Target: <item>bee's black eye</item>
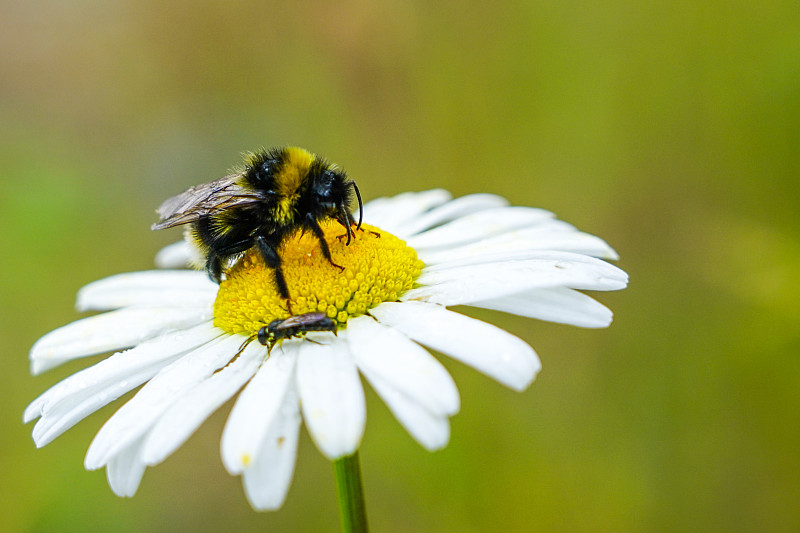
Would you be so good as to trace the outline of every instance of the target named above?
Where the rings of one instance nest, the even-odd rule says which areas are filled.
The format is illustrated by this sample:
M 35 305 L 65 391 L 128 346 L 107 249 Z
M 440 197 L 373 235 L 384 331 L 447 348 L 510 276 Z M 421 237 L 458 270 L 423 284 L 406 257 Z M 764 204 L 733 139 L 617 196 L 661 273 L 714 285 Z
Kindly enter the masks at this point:
M 319 196 L 325 198 L 330 197 L 333 191 L 336 178 L 335 172 L 331 170 L 325 170 L 320 176 L 314 189 L 315 193 Z

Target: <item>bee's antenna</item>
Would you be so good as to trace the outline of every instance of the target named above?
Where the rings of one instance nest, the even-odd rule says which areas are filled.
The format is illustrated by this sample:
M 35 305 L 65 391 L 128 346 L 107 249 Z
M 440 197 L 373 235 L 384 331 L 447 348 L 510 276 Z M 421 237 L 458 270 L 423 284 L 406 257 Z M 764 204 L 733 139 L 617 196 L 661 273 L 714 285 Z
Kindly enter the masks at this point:
M 354 181 L 351 182 L 356 194 L 359 207 L 359 220 L 356 229 L 360 229 L 362 224 L 363 216 L 363 209 L 362 200 L 359 189 Z

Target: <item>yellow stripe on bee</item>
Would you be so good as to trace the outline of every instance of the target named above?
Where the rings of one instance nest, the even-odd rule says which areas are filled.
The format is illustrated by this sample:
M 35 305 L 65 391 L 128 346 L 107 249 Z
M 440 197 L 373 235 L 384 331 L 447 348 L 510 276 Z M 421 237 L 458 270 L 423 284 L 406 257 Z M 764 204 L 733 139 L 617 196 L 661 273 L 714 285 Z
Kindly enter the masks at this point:
M 280 199 L 275 215 L 278 220 L 284 221 L 294 219 L 292 212 L 299 196 L 298 191 L 308 175 L 315 156 L 306 150 L 296 147 L 289 147 L 284 150 L 284 156 L 279 174 L 275 178 L 275 183 Z
M 290 147 L 285 150 L 285 156 L 281 166 L 280 172 L 276 177 L 276 184 L 279 194 L 283 196 L 291 196 L 295 194 L 308 174 L 311 166 L 314 160 L 314 155 L 302 148 Z
M 293 211 L 293 207 L 299 195 L 296 194 L 289 197 L 284 196 L 280 200 L 275 212 L 275 218 L 278 222 L 285 223 L 294 221 Z

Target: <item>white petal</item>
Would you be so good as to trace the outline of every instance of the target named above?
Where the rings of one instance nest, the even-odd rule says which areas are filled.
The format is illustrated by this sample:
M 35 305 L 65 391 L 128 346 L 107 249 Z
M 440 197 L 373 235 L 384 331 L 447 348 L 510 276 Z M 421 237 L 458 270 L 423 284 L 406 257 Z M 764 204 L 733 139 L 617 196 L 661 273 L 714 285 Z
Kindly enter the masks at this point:
M 119 409 L 103 426 L 89 447 L 85 461 L 85 466 L 89 471 L 101 467 L 124 448 L 151 428 L 158 418 L 175 400 L 223 366 L 236 354 L 242 342 L 243 337 L 238 335 L 229 335 L 213 341 L 200 348 L 189 353 L 162 370 L 152 379 L 130 400 Z
M 331 460 L 351 454 L 357 449 L 363 435 L 366 418 L 366 409 L 363 390 L 354 361 L 343 340 L 334 339 L 327 344 L 315 344 L 306 341 L 301 343 L 297 366 L 297 384 L 304 420 L 311 436 L 320 451 Z
M 243 471 L 243 481 L 247 498 L 255 510 L 274 510 L 280 508 L 284 501 L 289 488 L 294 470 L 301 419 L 297 395 L 294 389 L 294 385 L 290 383 L 289 388 L 275 420 L 265 436 L 251 466 Z
M 531 289 L 562 286 L 581 290 L 618 290 L 627 286 L 627 275 L 621 270 L 600 260 L 586 256 L 561 252 L 540 252 L 540 259 L 534 259 L 482 264 L 439 270 L 424 270 L 416 282 L 425 286 L 410 290 L 401 296 L 401 300 L 421 300 L 447 305 L 466 304 L 526 291 Z
M 425 230 L 478 211 L 509 205 L 506 199 L 492 194 L 472 194 L 460 197 L 436 207 L 412 219 L 406 220 L 403 227 L 404 235 L 413 235 Z
M 431 451 L 443 448 L 449 440 L 450 432 L 448 417 L 444 415 L 436 415 L 406 395 L 400 392 L 379 375 L 368 369 L 362 369 L 363 374 L 397 419 L 420 445 Z
M 510 260 L 530 259 L 536 257 L 543 251 L 561 251 L 609 259 L 617 259 L 617 253 L 602 240 L 594 236 L 574 230 L 543 231 L 538 228 L 526 228 L 526 229 L 514 231 L 463 246 L 442 250 L 420 250 L 418 256 L 428 267 L 434 266 L 438 268 Z
M 554 216 L 552 213 L 541 209 L 517 206 L 483 210 L 457 219 L 407 239 L 408 245 L 416 250 L 460 245 L 507 232 L 515 229 L 533 225 Z
M 586 295 L 573 290 L 561 287 L 534 289 L 521 293 L 470 303 L 471 306 L 501 311 L 531 318 L 589 328 L 600 328 L 607 327 L 611 322 L 613 316 L 611 310 L 590 297 Z
M 617 260 L 620 256 L 603 240 L 598 237 L 575 229 L 554 231 L 549 228 L 537 227 L 535 228 L 527 228 L 519 231 L 519 237 L 533 244 L 541 250 L 549 250 L 569 252 L 583 254 L 608 260 Z M 513 236 L 508 235 L 507 240 L 511 241 Z
M 197 249 L 185 241 L 179 241 L 163 248 L 155 255 L 155 264 L 157 268 L 164 269 L 175 269 L 186 268 L 190 265 L 202 260 L 197 252 Z
M 499 328 L 481 321 L 448 310 L 441 306 L 419 302 L 390 303 L 386 302 L 369 311 L 382 322 L 404 333 L 413 339 L 473 367 L 509 387 L 519 390 L 526 388 L 541 368 L 539 360 L 532 348 L 520 339 Z
M 147 341 L 128 351 L 117 353 L 104 360 L 69 377 L 52 387 L 31 403 L 25 411 L 24 422 L 26 423 L 42 415 L 51 418 L 49 425 L 53 425 L 56 419 L 72 415 L 75 410 L 87 409 L 87 412 L 59 431 L 59 434 L 85 416 L 147 380 L 165 365 L 187 352 L 206 343 L 221 334 L 221 330 L 215 328 L 209 322 L 184 331 L 168 333 L 158 338 Z M 38 441 L 35 428 L 33 437 Z M 141 382 L 136 378 L 141 376 Z
M 37 447 L 45 446 L 80 421 L 123 394 L 145 382 L 158 372 L 161 368 L 157 367 L 143 370 L 129 376 L 123 381 L 118 384 L 109 385 L 104 389 L 99 390 L 97 395 L 86 396 L 82 394 L 73 399 L 60 405 L 43 415 L 33 428 L 32 436 Z M 168 360 L 163 362 L 163 367 L 172 362 Z
M 140 456 L 141 447 L 143 439 L 139 438 L 128 445 L 109 461 L 106 469 L 107 479 L 112 490 L 117 496 L 124 497 L 131 497 L 135 495 L 145 470 L 145 464 L 141 461 Z
M 192 271 L 165 271 L 149 271 L 121 274 L 94 282 L 84 287 L 79 291 L 76 305 L 79 311 L 96 310 L 107 310 L 134 305 L 143 306 L 206 306 L 213 303 L 219 286 L 209 280 L 204 273 Z
M 235 360 L 192 389 L 170 406 L 158 420 L 148 434 L 142 452 L 142 461 L 151 466 L 160 463 L 181 446 L 208 417 L 230 398 L 252 377 L 267 354 L 267 349 L 257 343 L 250 343 Z
M 364 222 L 371 224 L 402 238 L 405 234 L 403 228 L 406 221 L 415 219 L 422 213 L 436 206 L 448 201 L 451 197 L 450 193 L 442 189 L 435 189 L 427 191 L 414 193 L 405 193 L 389 198 L 378 198 L 364 205 Z
M 63 392 L 55 394 L 52 402 L 47 404 L 40 412 L 41 420 L 35 425 L 32 436 L 38 448 L 46 445 L 85 417 L 129 391 L 150 379 L 162 369 L 184 353 L 171 352 L 162 357 L 151 358 L 149 362 L 143 359 L 141 366 L 128 365 L 119 372 L 114 369 L 95 384 L 88 380 L 84 382 L 80 380 L 70 382 Z M 26 412 L 26 416 L 34 416 L 35 411 Z M 144 354 L 140 350 L 131 355 Z M 80 388 L 82 384 L 88 385 L 84 390 Z
M 29 356 L 31 361 L 32 373 L 36 374 L 59 365 L 69 360 L 130 347 L 169 331 L 185 329 L 206 321 L 212 317 L 212 302 L 207 306 L 198 308 L 168 307 L 138 308 L 126 308 L 82 319 L 52 331 L 37 341 L 32 348 Z
M 451 416 L 458 412 L 460 405 L 459 395 L 455 384 L 445 368 L 423 348 L 401 333 L 380 324 L 368 316 L 363 316 L 348 320 L 347 339 L 358 366 L 363 372 L 368 371 L 388 382 L 393 388 L 412 399 L 435 415 L 442 416 Z
M 224 464 L 229 473 L 235 475 L 252 466 L 253 460 L 263 445 L 265 436 L 273 423 L 280 414 L 282 406 L 294 374 L 299 342 L 286 342 L 281 346 L 275 347 L 270 356 L 262 365 L 238 397 L 224 427 L 221 443 L 221 455 Z

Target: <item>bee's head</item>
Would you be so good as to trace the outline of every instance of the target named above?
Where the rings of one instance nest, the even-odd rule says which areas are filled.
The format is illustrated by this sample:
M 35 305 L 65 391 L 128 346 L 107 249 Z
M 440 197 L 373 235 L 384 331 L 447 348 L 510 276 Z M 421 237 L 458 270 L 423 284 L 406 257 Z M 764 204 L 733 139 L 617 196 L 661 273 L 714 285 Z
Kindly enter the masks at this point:
M 329 216 L 339 221 L 347 229 L 348 245 L 353 233 L 351 226 L 355 223 L 350 206 L 354 192 L 357 199 L 359 210 L 359 219 L 357 227 L 361 227 L 362 203 L 360 193 L 354 181 L 347 178 L 345 173 L 335 167 L 327 167 L 316 176 L 311 187 L 311 191 L 315 198 L 314 202 L 320 209 L 319 215 Z
M 324 214 L 333 215 L 341 209 L 349 206 L 352 194 L 351 189 L 351 181 L 347 179 L 346 174 L 342 171 L 333 167 L 329 167 L 321 170 L 312 177 L 312 182 L 310 186 L 310 191 L 314 198 L 314 202 L 327 212 Z
M 348 244 L 352 232 L 350 228 L 354 221 L 350 207 L 355 191 L 360 211 L 361 207 L 361 198 L 354 181 L 349 179 L 344 171 L 333 165 L 329 165 L 323 160 L 317 159 L 317 169 L 311 168 L 309 190 L 310 202 L 314 207 L 313 211 L 315 218 L 331 217 L 339 221 L 348 231 Z M 360 219 L 358 224 L 360 228 Z
M 257 189 L 265 202 L 283 202 L 292 207 L 286 209 L 287 213 L 309 214 L 315 219 L 330 217 L 337 219 L 347 228 L 354 222 L 350 208 L 354 194 L 361 209 L 361 198 L 355 183 L 349 179 L 343 170 L 306 150 L 294 147 L 263 151 L 250 155 L 246 160 L 245 178 L 252 188 Z

